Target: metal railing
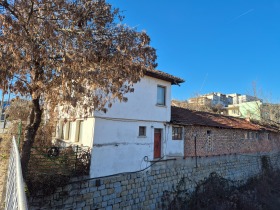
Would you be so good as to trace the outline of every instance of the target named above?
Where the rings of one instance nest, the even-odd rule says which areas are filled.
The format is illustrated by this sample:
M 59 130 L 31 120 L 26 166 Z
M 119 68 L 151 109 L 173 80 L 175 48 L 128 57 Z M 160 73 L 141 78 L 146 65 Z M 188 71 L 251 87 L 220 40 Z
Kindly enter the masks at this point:
M 23 181 L 21 165 L 19 152 L 18 149 L 15 138 L 13 136 L 12 143 L 8 169 L 8 173 L 6 189 L 5 208 L 5 210 L 26 210 L 28 209 L 27 205 L 26 196 L 25 192 L 24 187 L 25 186 Z

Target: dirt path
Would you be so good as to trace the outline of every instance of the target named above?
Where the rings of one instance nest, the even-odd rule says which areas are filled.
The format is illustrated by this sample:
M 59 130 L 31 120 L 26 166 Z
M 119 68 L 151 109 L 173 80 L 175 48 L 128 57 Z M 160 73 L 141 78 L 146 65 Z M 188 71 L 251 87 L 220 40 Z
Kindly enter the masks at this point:
M 0 134 L 0 210 L 4 209 L 5 189 L 7 170 L 9 158 L 9 154 L 11 138 L 10 137 L 6 135 Z

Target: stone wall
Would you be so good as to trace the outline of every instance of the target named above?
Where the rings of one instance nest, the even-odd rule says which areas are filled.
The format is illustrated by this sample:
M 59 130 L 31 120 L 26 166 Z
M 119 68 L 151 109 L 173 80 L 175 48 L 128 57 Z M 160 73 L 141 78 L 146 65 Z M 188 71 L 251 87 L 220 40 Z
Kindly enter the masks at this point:
M 167 160 L 163 160 L 156 162 L 149 168 L 138 172 L 122 174 L 107 177 L 91 179 L 74 180 L 66 186 L 58 189 L 53 195 L 49 196 L 38 195 L 29 198 L 30 209 L 73 209 L 82 210 L 97 209 L 101 210 L 122 209 L 164 209 L 166 201 L 170 201 L 174 195 L 177 185 L 183 177 L 185 181 L 185 186 L 190 192 L 193 191 L 198 183 L 208 177 L 211 172 L 215 172 L 225 178 L 233 180 L 237 183 L 243 183 L 249 178 L 262 172 L 262 156 L 267 155 L 270 164 L 275 169 L 280 167 L 280 153 L 273 154 L 235 155 L 226 155 L 210 157 L 190 158 L 180 158 Z M 169 195 L 167 198 L 165 195 Z

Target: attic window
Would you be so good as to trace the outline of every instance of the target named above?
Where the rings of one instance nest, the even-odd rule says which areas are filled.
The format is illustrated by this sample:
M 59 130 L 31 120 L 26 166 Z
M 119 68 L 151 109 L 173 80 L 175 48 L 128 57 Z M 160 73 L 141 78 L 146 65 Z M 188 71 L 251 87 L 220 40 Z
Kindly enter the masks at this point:
M 207 134 L 208 136 L 211 135 L 211 130 L 207 130 Z

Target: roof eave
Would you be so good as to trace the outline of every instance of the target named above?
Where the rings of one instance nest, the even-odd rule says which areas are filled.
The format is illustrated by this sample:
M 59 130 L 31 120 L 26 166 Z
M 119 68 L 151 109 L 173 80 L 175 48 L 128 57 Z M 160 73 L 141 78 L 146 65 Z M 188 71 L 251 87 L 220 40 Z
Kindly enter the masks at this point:
M 181 83 L 186 82 L 182 79 L 171 75 L 166 74 L 168 73 L 163 73 L 166 75 L 162 75 L 159 70 L 159 72 L 156 72 L 156 69 L 154 72 L 150 71 L 146 71 L 145 74 L 147 76 L 148 76 L 159 79 L 166 81 L 171 82 L 172 85 L 179 85 Z

